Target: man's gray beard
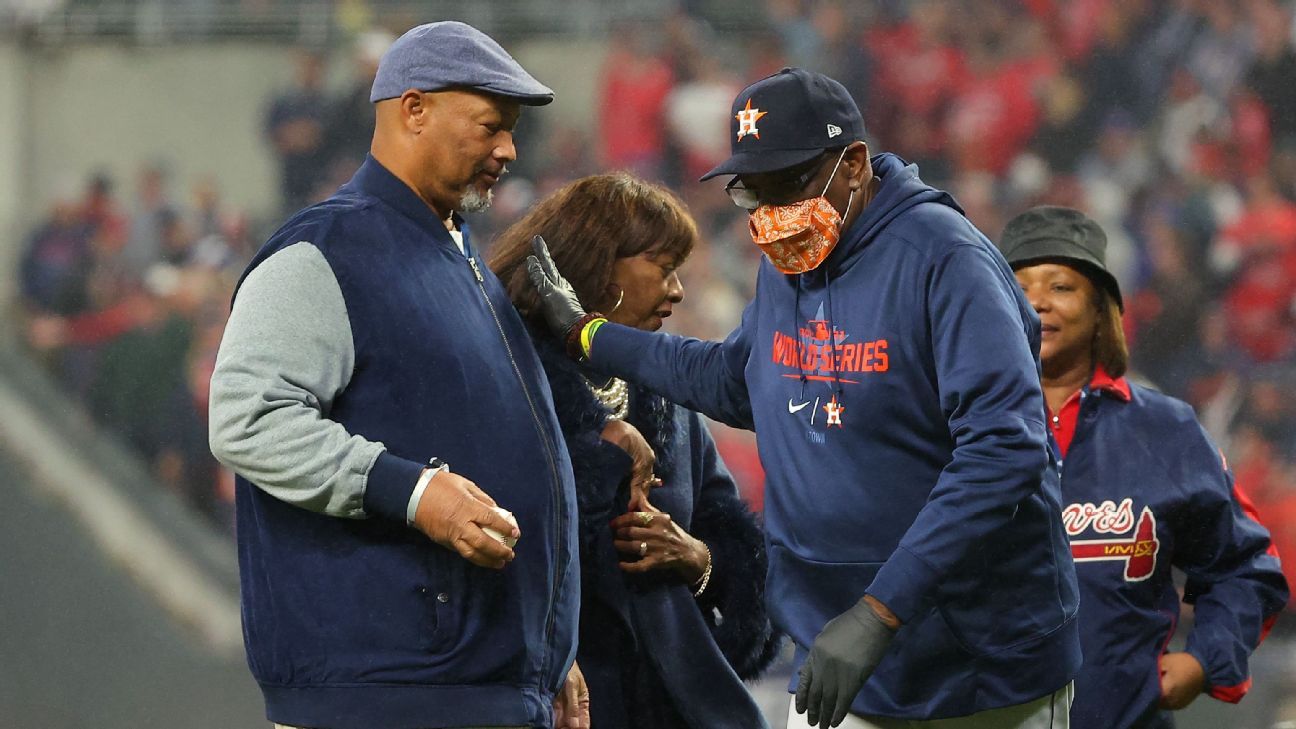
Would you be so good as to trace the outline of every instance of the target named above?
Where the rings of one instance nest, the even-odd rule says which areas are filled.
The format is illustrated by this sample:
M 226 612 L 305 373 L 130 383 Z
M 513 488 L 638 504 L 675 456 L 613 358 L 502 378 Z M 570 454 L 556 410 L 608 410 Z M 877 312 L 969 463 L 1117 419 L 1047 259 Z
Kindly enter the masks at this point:
M 476 213 L 483 212 L 491 206 L 493 198 L 493 191 L 487 190 L 484 194 L 477 190 L 470 188 L 461 198 L 459 205 L 458 212 Z

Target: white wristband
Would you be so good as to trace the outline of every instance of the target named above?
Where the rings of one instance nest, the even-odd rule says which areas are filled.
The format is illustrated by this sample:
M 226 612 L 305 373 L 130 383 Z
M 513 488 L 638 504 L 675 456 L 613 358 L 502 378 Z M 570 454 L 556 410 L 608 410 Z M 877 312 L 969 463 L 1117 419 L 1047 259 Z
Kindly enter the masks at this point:
M 431 465 L 422 472 L 414 488 L 407 506 L 406 517 L 407 525 L 414 525 L 418 505 L 431 480 L 439 473 L 449 470 L 449 466 L 443 461 L 432 460 L 438 465 Z

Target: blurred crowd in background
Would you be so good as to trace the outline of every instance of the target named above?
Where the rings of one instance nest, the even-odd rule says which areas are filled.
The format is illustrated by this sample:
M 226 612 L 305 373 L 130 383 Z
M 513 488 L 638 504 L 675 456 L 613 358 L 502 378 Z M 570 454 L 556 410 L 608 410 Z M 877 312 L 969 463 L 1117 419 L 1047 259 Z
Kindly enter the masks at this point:
M 574 177 L 619 168 L 666 183 L 686 200 L 707 241 L 682 269 L 687 297 L 667 326 L 678 333 L 720 339 L 734 327 L 751 292 L 759 253 L 748 237 L 745 215 L 721 191 L 722 182 L 697 184 L 696 177 L 728 154 L 729 104 L 743 86 L 788 64 L 812 68 L 842 80 L 862 106 L 874 152 L 891 151 L 918 165 L 924 180 L 951 191 L 976 225 L 994 240 L 1009 217 L 1034 204 L 1080 207 L 1103 224 L 1110 236 L 1109 260 L 1124 289 L 1134 377 L 1193 404 L 1285 555 L 1296 555 L 1296 31 L 1293 2 L 1272 0 L 921 0 L 860 3 L 826 0 L 769 0 L 745 4 L 754 15 L 740 32 L 715 22 L 702 3 L 683 3 L 661 16 L 612 23 L 588 132 L 525 113 L 518 131 L 519 159 L 496 189 L 492 210 L 469 219 L 480 247 L 534 202 Z M 96 420 L 147 459 L 159 479 L 222 524 L 231 525 L 232 478 L 217 467 L 206 446 L 207 385 L 234 284 L 254 250 L 290 211 L 329 195 L 362 161 L 373 126 L 367 90 L 382 50 L 415 19 L 401 17 L 390 27 L 362 3 L 340 3 L 353 20 L 332 41 L 299 51 L 294 85 L 265 100 L 262 146 L 279 164 L 281 203 L 258 210 L 230 210 L 214 183 L 172 178 L 165 160 L 148 160 L 129 181 L 98 175 L 66 194 L 27 237 L 20 265 L 21 307 L 27 344 Z M 723 452 L 754 506 L 761 505 L 761 474 L 751 436 L 716 427 Z M 343 57 L 347 83 L 326 85 L 324 69 Z M 519 40 L 482 25 L 508 45 Z

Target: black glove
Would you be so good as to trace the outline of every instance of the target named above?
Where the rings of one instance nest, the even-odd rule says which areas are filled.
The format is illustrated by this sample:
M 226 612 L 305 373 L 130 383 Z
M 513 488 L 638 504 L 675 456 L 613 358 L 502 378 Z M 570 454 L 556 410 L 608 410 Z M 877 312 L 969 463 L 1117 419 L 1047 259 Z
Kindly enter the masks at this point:
M 827 623 L 815 640 L 808 657 L 802 667 L 795 697 L 796 711 L 807 714 L 808 724 L 825 729 L 838 726 L 845 718 L 853 701 L 886 652 L 895 632 L 881 620 L 870 605 L 862 599 L 857 604 Z
M 530 281 L 537 290 L 544 317 L 552 333 L 561 340 L 570 342 L 573 327 L 588 315 L 568 281 L 559 272 L 551 257 L 546 242 L 538 235 L 532 239 L 533 254 L 527 257 L 526 265 Z

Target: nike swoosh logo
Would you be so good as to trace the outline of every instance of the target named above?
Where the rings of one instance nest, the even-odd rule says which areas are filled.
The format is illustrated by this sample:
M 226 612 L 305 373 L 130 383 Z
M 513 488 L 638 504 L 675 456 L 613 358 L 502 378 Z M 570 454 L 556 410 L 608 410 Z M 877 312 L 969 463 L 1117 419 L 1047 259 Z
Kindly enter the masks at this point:
M 798 405 L 793 404 L 792 398 L 789 398 L 788 405 L 788 413 L 795 413 L 808 406 L 809 402 L 804 402 Z

